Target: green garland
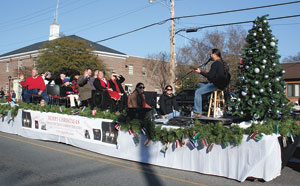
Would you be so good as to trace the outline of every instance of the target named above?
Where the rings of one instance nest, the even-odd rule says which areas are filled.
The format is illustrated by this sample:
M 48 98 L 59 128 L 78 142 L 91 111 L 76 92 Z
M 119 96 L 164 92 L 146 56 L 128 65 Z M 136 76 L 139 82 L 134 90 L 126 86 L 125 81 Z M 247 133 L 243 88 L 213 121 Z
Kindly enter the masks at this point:
M 296 119 L 275 120 L 267 120 L 262 124 L 252 124 L 252 126 L 246 129 L 243 129 L 236 125 L 229 127 L 224 126 L 221 122 L 216 123 L 202 124 L 200 121 L 196 120 L 192 126 L 175 129 L 170 129 L 168 130 L 160 125 L 156 125 L 154 121 L 147 119 L 142 120 L 134 119 L 130 119 L 125 111 L 117 115 L 108 111 L 103 111 L 97 110 L 96 114 L 92 116 L 92 112 L 88 107 L 85 110 L 68 108 L 62 106 L 50 105 L 43 106 L 31 104 L 22 103 L 13 107 L 9 104 L 4 104 L 0 105 L 0 115 L 6 116 L 10 110 L 13 118 L 17 115 L 19 108 L 44 112 L 51 112 L 63 114 L 85 116 L 83 117 L 95 118 L 112 119 L 121 126 L 121 130 L 126 131 L 131 130 L 136 133 L 141 134 L 143 129 L 144 130 L 148 139 L 155 141 L 159 141 L 163 143 L 178 141 L 182 143 L 184 139 L 193 137 L 195 133 L 199 133 L 201 138 L 206 139 L 209 144 L 213 143 L 223 145 L 231 144 L 234 145 L 240 145 L 244 134 L 249 135 L 257 131 L 268 135 L 274 133 L 276 124 L 278 126 L 279 132 L 282 136 L 288 136 L 289 131 L 294 136 L 300 135 L 300 116 L 297 116 Z
M 32 111 L 48 112 L 57 113 L 71 115 L 77 115 L 92 118 L 97 118 L 110 119 L 114 120 L 117 118 L 117 114 L 109 112 L 110 111 L 101 111 L 97 109 L 96 108 L 97 111 L 95 115 L 92 115 L 92 111 L 88 108 L 87 107 L 84 111 L 80 109 L 67 108 L 63 106 L 51 105 L 42 106 L 30 103 L 31 104 L 23 103 L 23 102 L 11 107 L 11 105 L 9 104 L 4 104 L 0 105 L 0 114 L 4 115 L 5 116 L 7 115 L 9 111 L 12 111 L 12 117 L 14 118 L 17 114 L 19 109 L 34 110 Z
M 146 134 L 148 139 L 156 141 L 160 141 L 164 144 L 168 142 L 174 142 L 178 140 L 180 142 L 186 138 L 192 138 L 195 133 L 199 133 L 201 138 L 206 139 L 209 144 L 213 143 L 223 145 L 231 144 L 233 145 L 237 145 L 241 144 L 244 134 L 250 135 L 256 132 L 263 133 L 267 135 L 274 133 L 275 129 L 275 125 L 278 125 L 279 133 L 283 136 L 287 136 L 290 131 L 294 137 L 300 135 L 300 124 L 297 122 L 300 120 L 299 116 L 296 120 L 291 119 L 287 119 L 283 121 L 268 120 L 261 124 L 252 124 L 250 128 L 244 129 L 240 128 L 238 125 L 234 125 L 231 127 L 226 127 L 220 122 L 215 123 L 203 124 L 200 121 L 196 120 L 192 126 L 188 127 L 184 127 L 176 129 L 170 129 L 162 128 L 162 125 L 155 125 L 155 122 L 150 120 L 144 120 L 132 119 L 132 120 L 128 117 L 126 112 L 122 112 L 118 117 L 115 122 L 121 126 L 121 130 L 127 131 L 131 129 L 136 133 L 141 134 L 142 128 L 146 128 Z

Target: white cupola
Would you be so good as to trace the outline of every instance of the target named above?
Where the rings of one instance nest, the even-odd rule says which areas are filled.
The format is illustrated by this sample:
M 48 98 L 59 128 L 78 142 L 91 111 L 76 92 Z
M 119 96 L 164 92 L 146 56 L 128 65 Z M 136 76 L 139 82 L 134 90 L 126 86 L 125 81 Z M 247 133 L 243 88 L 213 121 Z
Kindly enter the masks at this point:
M 50 30 L 49 41 L 52 40 L 59 38 L 59 26 L 60 28 L 59 24 L 56 23 L 56 19 L 55 18 L 53 24 L 50 25 Z

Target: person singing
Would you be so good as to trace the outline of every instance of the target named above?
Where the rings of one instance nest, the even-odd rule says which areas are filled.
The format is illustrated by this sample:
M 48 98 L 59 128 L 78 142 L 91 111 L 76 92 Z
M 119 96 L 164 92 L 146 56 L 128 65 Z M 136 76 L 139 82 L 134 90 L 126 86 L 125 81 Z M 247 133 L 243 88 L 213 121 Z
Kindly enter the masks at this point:
M 194 103 L 194 107 L 193 109 L 194 113 L 194 117 L 201 117 L 202 115 L 202 95 L 216 90 L 218 89 L 222 89 L 226 88 L 229 83 L 230 77 L 229 72 L 228 74 L 225 70 L 224 63 L 221 55 L 221 51 L 220 50 L 215 48 L 216 49 L 212 49 L 210 56 L 212 61 L 214 61 L 211 66 L 211 68 L 209 72 L 207 72 L 201 69 L 197 68 L 195 71 L 200 74 L 207 78 L 209 82 L 207 84 L 203 83 L 199 83 L 198 86 L 199 87 L 195 92 Z M 229 74 L 229 79 L 228 77 Z

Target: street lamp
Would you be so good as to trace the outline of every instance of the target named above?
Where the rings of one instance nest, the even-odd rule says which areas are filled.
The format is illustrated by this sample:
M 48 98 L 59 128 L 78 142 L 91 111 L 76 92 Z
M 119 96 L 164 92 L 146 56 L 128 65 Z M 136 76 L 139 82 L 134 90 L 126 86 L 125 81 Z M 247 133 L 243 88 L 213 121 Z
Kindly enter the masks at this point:
M 8 76 L 9 84 L 8 91 L 10 94 L 11 81 L 12 77 L 10 76 Z

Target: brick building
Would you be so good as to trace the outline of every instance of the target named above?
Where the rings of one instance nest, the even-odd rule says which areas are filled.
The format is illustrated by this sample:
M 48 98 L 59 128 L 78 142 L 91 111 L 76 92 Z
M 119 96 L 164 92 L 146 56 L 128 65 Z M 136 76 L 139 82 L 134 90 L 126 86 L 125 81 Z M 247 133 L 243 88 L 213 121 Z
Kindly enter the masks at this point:
M 146 91 L 152 91 L 161 92 L 160 86 L 154 81 L 149 80 L 153 75 L 149 67 L 149 63 L 157 63 L 155 61 L 145 58 L 131 56 L 96 43 L 87 40 L 82 38 L 75 35 L 67 36 L 73 39 L 79 39 L 84 40 L 90 45 L 93 50 L 94 54 L 104 62 L 109 70 L 123 75 L 126 79 L 123 85 L 129 92 L 133 90 L 138 82 L 143 82 L 146 87 Z M 31 71 L 32 68 L 35 67 L 38 56 L 40 55 L 39 50 L 43 47 L 44 43 L 49 41 L 45 41 L 37 43 L 0 55 L 0 67 L 1 71 L 0 76 L 0 87 L 3 87 L 6 92 L 13 89 L 17 93 L 17 97 L 21 96 L 20 95 L 19 81 L 18 78 L 21 70 L 23 71 L 27 69 L 27 71 Z
M 287 86 L 286 91 L 286 95 L 289 100 L 294 103 L 296 102 L 294 101 L 298 101 L 300 94 L 300 62 L 288 62 L 284 63 L 281 63 L 283 69 L 286 71 L 284 75 L 285 82 Z

